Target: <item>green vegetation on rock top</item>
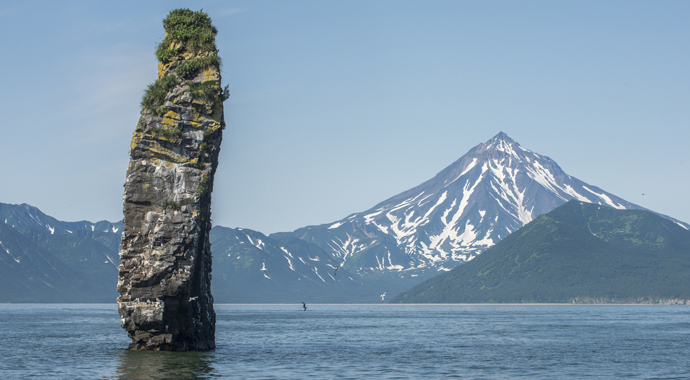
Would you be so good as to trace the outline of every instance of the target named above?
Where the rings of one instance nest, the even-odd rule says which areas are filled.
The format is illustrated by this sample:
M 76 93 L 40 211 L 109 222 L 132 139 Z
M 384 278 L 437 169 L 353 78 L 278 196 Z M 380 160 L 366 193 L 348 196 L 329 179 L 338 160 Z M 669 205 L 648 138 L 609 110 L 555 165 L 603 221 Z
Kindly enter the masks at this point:
M 184 81 L 191 80 L 204 70 L 211 69 L 220 70 L 221 60 L 217 53 L 215 42 L 215 37 L 217 30 L 211 23 L 210 17 L 202 11 L 193 11 L 185 8 L 172 10 L 163 21 L 166 36 L 157 47 L 156 54 L 158 59 L 164 66 L 159 68 L 159 78 L 145 90 L 141 103 L 141 107 L 161 117 L 169 109 L 165 106 L 166 98 L 176 85 L 184 85 Z M 210 83 L 189 83 L 189 88 L 185 91 L 195 100 L 203 100 L 209 102 L 212 106 L 228 99 L 229 93 L 228 87 L 221 89 Z
M 208 15 L 202 11 L 195 12 L 188 9 L 174 9 L 163 21 L 164 28 L 166 32 L 166 37 L 159 45 L 157 49 L 156 54 L 159 60 L 164 63 L 168 63 L 172 57 L 187 51 L 197 54 L 203 52 L 216 53 L 215 36 L 218 30 L 211 24 L 211 20 Z M 173 43 L 179 43 L 180 46 L 172 48 L 169 46 Z

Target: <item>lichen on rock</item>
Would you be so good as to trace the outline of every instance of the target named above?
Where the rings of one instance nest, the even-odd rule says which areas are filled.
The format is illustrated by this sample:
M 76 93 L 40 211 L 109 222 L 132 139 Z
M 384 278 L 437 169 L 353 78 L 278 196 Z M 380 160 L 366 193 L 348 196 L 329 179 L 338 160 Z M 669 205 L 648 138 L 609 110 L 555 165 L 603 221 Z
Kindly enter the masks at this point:
M 142 101 L 141 117 L 135 129 L 130 147 L 130 159 L 124 193 L 124 229 L 121 242 L 117 301 L 122 325 L 132 339 L 129 349 L 182 351 L 214 349 L 215 345 L 215 315 L 211 290 L 211 248 L 209 243 L 211 195 L 224 126 L 223 102 L 228 96 L 228 88 L 221 88 L 220 61 L 215 44 L 216 30 L 207 14 L 186 9 L 172 10 L 163 23 L 167 34 L 156 52 L 159 62 L 157 80 L 147 88 Z

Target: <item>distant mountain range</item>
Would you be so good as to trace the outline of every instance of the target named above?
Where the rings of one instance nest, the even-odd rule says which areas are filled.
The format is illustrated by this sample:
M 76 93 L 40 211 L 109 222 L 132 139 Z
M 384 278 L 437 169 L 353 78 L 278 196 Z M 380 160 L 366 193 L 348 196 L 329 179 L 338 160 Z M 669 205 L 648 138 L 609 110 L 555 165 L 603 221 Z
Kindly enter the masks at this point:
M 386 291 L 391 296 L 476 257 L 483 251 L 534 219 L 573 199 L 619 209 L 645 209 L 564 173 L 553 160 L 524 148 L 502 132 L 490 140 L 477 146 L 429 181 L 393 197 L 367 210 L 328 224 L 304 227 L 292 232 L 276 233 L 268 236 L 246 229 L 215 229 L 211 232 L 217 271 L 219 260 L 239 271 L 240 261 L 249 271 L 250 277 L 239 280 L 228 277 L 222 287 L 233 300 L 251 293 L 253 302 L 266 302 L 285 293 L 311 297 L 326 302 L 380 302 L 379 296 Z M 259 276 L 263 260 L 273 273 L 284 274 L 281 280 Z M 305 287 L 304 276 L 316 279 L 315 272 L 322 275 L 313 287 Z M 338 277 L 323 276 L 324 269 L 339 266 Z M 303 267 L 294 267 L 295 255 L 304 259 Z M 666 217 L 681 228 L 690 228 L 688 224 Z M 301 242 L 299 246 L 288 247 L 288 241 Z M 219 294 L 218 282 L 214 282 L 214 294 Z M 308 259 L 318 257 L 319 261 Z
M 35 207 L 26 204 L 16 205 L 0 203 L 0 302 L 64 302 L 73 303 L 114 302 L 116 295 L 118 253 L 123 222 L 63 222 L 45 214 Z M 214 227 L 210 235 L 214 253 L 213 278 L 213 292 L 215 300 L 220 303 L 293 302 L 373 302 L 380 299 L 378 289 L 390 288 L 400 292 L 417 283 L 393 284 L 372 279 L 365 285 L 361 278 L 345 269 L 335 270 L 337 263 L 318 246 L 293 238 L 287 238 L 277 241 L 256 231 Z M 260 269 L 265 259 L 266 275 Z
M 533 302 L 586 303 L 595 302 L 690 302 L 690 231 L 651 212 L 635 210 L 622 210 L 576 201 L 570 201 L 533 221 L 487 250 L 474 260 L 422 283 L 396 296 L 391 302 L 398 303 L 462 303 L 505 302 L 512 303 Z
M 113 302 L 116 296 L 115 286 L 117 279 L 118 249 L 122 224 L 103 221 L 96 223 L 86 222 L 62 222 L 45 214 L 35 207 L 24 204 L 20 205 L 0 204 L 0 267 L 0 302 Z
M 214 297 L 218 302 L 247 303 L 283 303 L 316 302 L 329 303 L 380 302 L 380 294 L 389 289 L 398 292 L 408 289 L 420 281 L 393 282 L 385 278 L 364 278 L 346 268 L 338 268 L 338 261 L 318 246 L 296 238 L 272 238 L 248 229 L 234 229 L 223 227 L 213 227 L 210 236 L 213 253 L 213 276 L 212 289 Z M 266 267 L 266 273 L 260 269 Z
M 476 258 L 479 254 L 536 218 L 573 199 L 616 209 L 639 210 L 643 208 L 566 174 L 553 160 L 524 148 L 503 133 L 499 133 L 487 142 L 480 144 L 428 181 L 365 210 L 329 224 L 303 227 L 294 231 L 266 235 L 250 229 L 214 227 L 210 235 L 214 259 L 212 289 L 216 302 L 381 302 L 381 294 L 388 292 L 386 300 L 426 280 Z M 0 224 L 8 237 L 0 237 L 0 273 L 8 273 L 0 282 L 0 302 L 47 299 L 42 294 L 63 294 L 62 289 L 69 289 L 70 299 L 112 302 L 115 296 L 116 268 L 122 223 L 61 222 L 30 206 L 0 204 Z M 690 225 L 665 216 L 671 223 L 687 231 Z M 97 284 L 88 289 L 74 290 L 80 282 Z M 61 281 L 57 273 L 71 273 Z M 264 265 L 268 274 L 260 270 Z
M 333 256 L 342 267 L 363 275 L 376 272 L 393 272 L 401 275 L 447 270 L 469 260 L 542 214 L 546 213 L 572 199 L 622 209 L 645 209 L 567 174 L 553 160 L 524 148 L 501 132 L 485 143 L 480 144 L 429 180 L 378 204 L 370 209 L 329 224 L 300 228 L 293 232 L 272 234 L 272 238 L 295 237 L 317 245 Z M 673 220 L 687 229 L 690 225 Z

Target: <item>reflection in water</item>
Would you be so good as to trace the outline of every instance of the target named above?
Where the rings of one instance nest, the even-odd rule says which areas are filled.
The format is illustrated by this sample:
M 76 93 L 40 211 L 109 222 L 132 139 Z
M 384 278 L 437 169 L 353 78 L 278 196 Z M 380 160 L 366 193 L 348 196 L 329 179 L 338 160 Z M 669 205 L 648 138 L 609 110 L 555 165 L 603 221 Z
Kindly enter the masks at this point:
M 123 350 L 119 358 L 117 371 L 112 379 L 126 380 L 133 379 L 149 379 L 153 380 L 172 379 L 206 379 L 210 377 L 214 369 L 211 365 L 211 360 L 212 352 L 177 352 L 133 351 Z

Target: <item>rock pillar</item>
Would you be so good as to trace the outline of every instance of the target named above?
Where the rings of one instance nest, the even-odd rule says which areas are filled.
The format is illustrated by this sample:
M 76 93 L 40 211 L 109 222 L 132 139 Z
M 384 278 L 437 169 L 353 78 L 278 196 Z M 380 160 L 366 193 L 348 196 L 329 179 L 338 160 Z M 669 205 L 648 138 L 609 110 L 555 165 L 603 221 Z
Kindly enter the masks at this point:
M 221 88 L 220 62 L 215 45 L 216 30 L 206 13 L 177 8 L 163 22 L 167 35 L 157 49 L 158 79 L 148 87 L 143 97 L 141 117 L 135 129 L 130 148 L 130 159 L 124 193 L 124 229 L 121 242 L 117 300 L 122 326 L 131 338 L 130 349 L 183 351 L 213 349 L 215 345 L 215 315 L 211 290 L 211 271 L 212 261 L 209 233 L 211 226 L 211 195 L 224 125 L 223 102 L 228 97 L 227 88 Z

